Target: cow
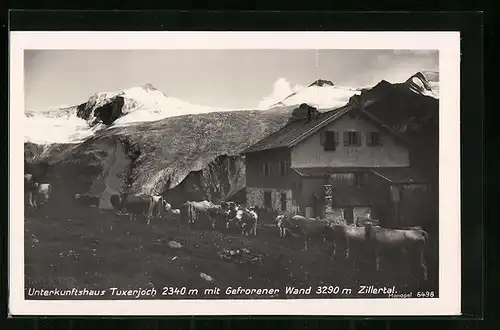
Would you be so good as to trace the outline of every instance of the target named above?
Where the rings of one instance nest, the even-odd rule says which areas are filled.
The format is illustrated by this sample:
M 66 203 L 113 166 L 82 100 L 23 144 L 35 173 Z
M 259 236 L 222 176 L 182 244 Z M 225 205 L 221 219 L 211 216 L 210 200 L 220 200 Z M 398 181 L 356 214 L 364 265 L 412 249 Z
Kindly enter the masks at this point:
M 242 235 L 251 236 L 249 235 L 257 236 L 257 231 L 258 215 L 254 209 L 240 208 L 236 213 L 235 219 L 239 222 L 241 227 Z
M 330 230 L 328 238 L 332 240 L 333 246 L 332 251 L 335 256 L 339 246 L 343 246 L 344 250 L 344 258 L 349 259 L 352 246 L 354 244 L 362 246 L 366 243 L 365 227 L 360 227 L 353 225 L 348 225 L 343 218 L 335 223 L 330 224 Z
M 87 194 L 80 195 L 82 194 L 75 194 L 74 199 L 80 204 L 84 206 L 91 207 L 99 207 L 100 201 L 100 197 L 92 196 L 91 196 Z
M 121 206 L 123 198 L 123 197 L 117 194 L 115 194 L 110 197 L 110 202 L 114 210 L 118 213 L 121 211 Z
M 180 212 L 181 220 L 187 220 L 187 223 L 193 224 L 196 223 L 197 219 L 197 211 L 193 202 L 187 202 L 183 204 L 182 204 L 180 208 Z
M 228 217 L 227 211 L 222 208 L 222 207 L 218 205 L 214 205 L 213 207 L 210 207 L 206 210 L 207 216 L 210 222 L 213 229 L 224 227 L 227 221 L 227 215 Z
M 129 214 L 130 220 L 133 220 L 137 215 L 141 215 L 145 217 L 148 225 L 149 225 L 152 217 L 161 217 L 162 210 L 166 212 L 171 210 L 171 205 L 161 196 L 139 195 L 141 196 L 122 196 L 115 194 L 110 197 L 110 202 L 117 213 L 126 212 Z
M 280 229 L 280 236 L 285 237 L 287 233 L 288 233 L 295 237 L 300 237 L 304 239 L 304 251 L 307 251 L 308 247 L 308 240 L 317 236 L 326 237 L 324 236 L 329 236 L 331 229 L 329 222 L 313 219 L 308 218 L 298 215 L 279 215 L 276 220 L 278 228 Z
M 171 210 L 172 206 L 161 196 L 157 195 L 152 195 L 154 196 L 150 196 L 150 201 L 147 218 L 147 223 L 149 226 L 151 218 L 152 217 L 161 217 L 161 215 L 162 211 L 167 212 Z
M 212 228 L 216 228 L 217 224 L 220 220 L 224 220 L 226 216 L 225 212 L 222 206 L 216 205 L 211 202 L 207 201 L 196 202 L 192 201 L 188 201 L 181 206 L 180 211 L 181 219 L 193 224 L 201 220 L 201 221 L 205 220 L 211 224 Z
M 38 207 L 40 203 L 44 204 L 48 203 L 49 200 L 52 194 L 52 185 L 49 183 L 37 183 L 37 188 L 34 194 L 34 201 L 35 207 Z
M 243 225 L 242 221 L 244 212 L 246 208 L 233 202 L 228 202 L 222 205 L 225 212 L 226 218 L 226 229 L 230 229 L 232 227 L 240 229 L 244 233 L 242 226 Z M 245 220 L 247 223 L 247 216 L 245 216 Z
M 26 193 L 27 191 L 29 200 L 29 205 L 34 208 L 37 207 L 36 204 L 36 194 L 38 189 L 39 183 L 35 181 L 32 174 L 25 174 L 24 177 L 24 188 Z
M 427 268 L 424 257 L 424 253 L 425 245 L 428 239 L 428 235 L 421 227 L 410 227 L 410 229 L 393 229 L 385 228 L 369 223 L 365 223 L 365 236 L 369 245 L 370 251 L 374 254 L 376 271 L 380 271 L 380 255 L 384 252 L 392 249 L 401 250 L 412 253 L 412 257 L 417 258 L 422 272 L 423 279 L 427 281 Z

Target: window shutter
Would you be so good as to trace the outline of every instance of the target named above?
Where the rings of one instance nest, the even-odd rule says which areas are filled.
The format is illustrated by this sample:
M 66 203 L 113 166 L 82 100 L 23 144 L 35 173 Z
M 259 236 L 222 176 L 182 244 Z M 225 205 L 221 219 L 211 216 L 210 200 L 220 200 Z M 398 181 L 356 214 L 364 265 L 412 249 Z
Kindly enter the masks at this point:
M 343 132 L 343 136 L 344 146 L 348 146 L 349 144 L 349 133 L 350 132 L 347 131 Z
M 323 129 L 323 131 L 321 131 L 320 136 L 320 142 L 323 147 L 325 144 L 326 137 L 326 133 Z
M 340 141 L 339 134 L 339 133 L 340 132 L 336 131 L 335 130 L 334 135 L 335 146 L 338 146 Z
M 366 145 L 368 146 L 372 146 L 373 142 L 372 144 L 372 133 L 367 133 L 366 136 Z

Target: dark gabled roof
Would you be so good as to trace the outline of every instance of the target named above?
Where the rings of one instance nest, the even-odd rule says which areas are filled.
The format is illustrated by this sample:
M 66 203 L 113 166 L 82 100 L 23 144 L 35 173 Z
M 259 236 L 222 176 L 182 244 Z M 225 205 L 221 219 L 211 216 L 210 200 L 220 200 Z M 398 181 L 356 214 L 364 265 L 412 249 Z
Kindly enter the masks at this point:
M 391 183 L 398 184 L 412 184 L 427 183 L 429 180 L 424 177 L 419 171 L 414 168 L 408 167 L 395 167 L 393 168 L 383 168 L 371 169 L 371 173 L 372 172 L 387 181 Z
M 289 123 L 281 129 L 254 144 L 248 148 L 242 151 L 242 154 L 266 150 L 286 147 L 287 148 L 292 146 L 301 141 L 305 138 L 344 114 L 352 108 L 351 106 L 347 106 L 325 112 L 324 112 L 309 121 L 301 120 L 294 121 Z
M 339 118 L 350 111 L 355 109 L 359 111 L 359 113 L 369 119 L 383 129 L 387 131 L 402 142 L 409 143 L 402 135 L 398 133 L 369 113 L 363 110 L 360 110 L 356 104 L 347 104 L 346 106 L 325 112 L 324 112 L 309 121 L 301 120 L 294 121 L 289 123 L 281 129 L 252 145 L 240 153 L 245 154 L 255 152 L 280 148 L 290 148 Z
M 295 168 L 294 166 L 293 170 L 297 172 L 300 176 L 305 177 L 321 177 L 329 175 L 336 173 L 340 173 L 344 172 L 351 173 L 356 170 L 352 168 L 320 167 L 309 167 Z

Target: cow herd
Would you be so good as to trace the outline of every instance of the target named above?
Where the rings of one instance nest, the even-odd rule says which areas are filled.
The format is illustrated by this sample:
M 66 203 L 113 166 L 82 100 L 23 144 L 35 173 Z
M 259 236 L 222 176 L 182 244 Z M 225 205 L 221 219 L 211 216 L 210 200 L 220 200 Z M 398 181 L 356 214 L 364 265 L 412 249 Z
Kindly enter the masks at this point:
M 177 218 L 182 222 L 189 224 L 200 224 L 210 228 L 224 231 L 233 230 L 240 232 L 243 236 L 257 236 L 259 225 L 259 218 L 267 218 L 265 222 L 278 229 L 280 238 L 293 237 L 304 240 L 304 250 L 308 250 L 308 241 L 316 238 L 333 244 L 329 254 L 338 255 L 339 249 L 343 249 L 342 258 L 347 259 L 351 258 L 350 252 L 353 245 L 362 245 L 366 250 L 364 254 L 373 260 L 376 270 L 380 271 L 380 256 L 389 251 L 399 251 L 410 255 L 412 260 L 416 261 L 420 267 L 424 280 L 427 279 L 427 268 L 424 258 L 424 249 L 429 236 L 421 227 L 414 227 L 394 229 L 380 227 L 377 221 L 369 219 L 363 223 L 347 225 L 344 219 L 331 220 L 306 218 L 300 215 L 287 213 L 270 215 L 267 211 L 257 207 L 248 207 L 232 202 L 222 202 L 219 206 L 209 201 L 188 201 L 182 204 L 179 209 L 175 209 L 161 196 L 155 195 L 127 196 L 115 194 L 110 197 L 110 203 L 118 216 L 128 215 L 131 221 L 141 215 L 149 226 L 152 219 Z M 47 201 L 50 196 L 51 184 L 35 182 L 30 174 L 25 174 L 25 189 L 29 195 L 29 205 L 36 208 L 40 199 Z M 89 207 L 99 207 L 100 198 L 87 195 L 75 194 L 74 200 Z
M 416 261 L 421 270 L 423 279 L 427 279 L 427 268 L 424 256 L 425 245 L 428 239 L 427 233 L 420 227 L 413 227 L 394 229 L 380 227 L 377 220 L 359 218 L 354 225 L 347 225 L 344 219 L 331 220 L 307 218 L 296 214 L 285 213 L 271 215 L 271 219 L 267 218 L 265 222 L 271 222 L 271 226 L 278 227 L 280 238 L 293 237 L 302 239 L 304 243 L 304 250 L 308 250 L 308 240 L 317 239 L 332 243 L 331 253 L 337 257 L 339 250 L 343 250 L 342 258 L 350 259 L 352 246 L 363 246 L 366 250 L 363 255 L 370 257 L 374 262 L 376 271 L 380 271 L 381 255 L 396 251 L 404 253 L 409 256 L 411 261 Z M 172 217 L 177 217 L 183 222 L 189 224 L 199 224 L 208 228 L 225 231 L 230 230 L 237 231 L 246 236 L 257 236 L 259 221 L 270 214 L 258 207 L 248 207 L 232 202 L 222 202 L 219 206 L 209 201 L 189 201 L 182 204 L 179 209 L 174 209 L 160 196 L 136 196 L 120 201 L 119 196 L 115 195 L 112 202 L 117 212 L 125 211 L 134 214 L 142 213 L 147 219 L 148 225 L 153 217 L 161 217 L 161 212 L 167 212 Z M 266 225 L 262 223 L 261 228 Z

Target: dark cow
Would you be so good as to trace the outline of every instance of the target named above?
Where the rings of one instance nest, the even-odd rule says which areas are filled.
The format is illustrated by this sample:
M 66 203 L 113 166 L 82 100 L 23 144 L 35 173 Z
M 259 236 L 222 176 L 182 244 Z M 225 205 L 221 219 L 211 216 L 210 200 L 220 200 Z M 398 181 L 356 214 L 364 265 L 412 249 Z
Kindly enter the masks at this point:
M 220 228 L 224 228 L 226 224 L 227 220 L 227 212 L 221 206 L 217 205 L 214 206 L 207 209 L 207 215 L 213 229 Z
M 75 198 L 75 201 L 81 205 L 88 207 L 99 207 L 100 203 L 100 197 L 92 196 L 91 196 L 87 194 L 80 195 L 82 194 L 76 194 L 74 198 Z
M 123 197 L 119 195 L 115 194 L 110 197 L 110 202 L 113 208 L 117 213 L 121 211 L 121 204 Z
M 110 201 L 113 206 L 116 210 L 120 212 L 125 212 L 129 214 L 130 220 L 134 220 L 139 215 L 146 217 L 148 213 L 150 206 L 151 197 L 146 195 L 136 196 L 124 196 L 114 195 L 110 197 Z
M 142 195 L 138 196 L 121 196 L 115 194 L 110 197 L 110 202 L 115 210 L 119 213 L 124 212 L 128 213 L 131 220 L 140 215 L 145 216 L 148 226 L 152 217 L 157 217 L 161 216 L 162 211 L 168 211 L 171 209 L 171 205 L 164 200 L 163 197 L 159 196 Z

